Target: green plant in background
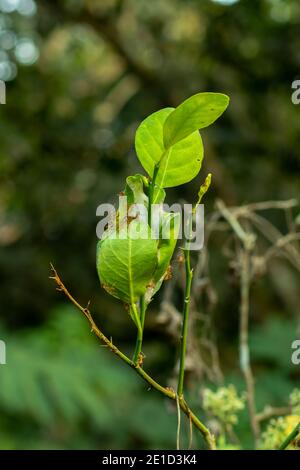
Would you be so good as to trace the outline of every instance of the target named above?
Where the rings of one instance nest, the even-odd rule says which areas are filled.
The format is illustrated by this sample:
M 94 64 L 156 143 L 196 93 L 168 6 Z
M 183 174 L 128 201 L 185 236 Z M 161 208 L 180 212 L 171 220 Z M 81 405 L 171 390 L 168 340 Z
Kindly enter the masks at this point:
M 295 389 L 290 395 L 289 399 L 290 407 L 290 413 L 285 416 L 280 416 L 279 418 L 271 420 L 266 429 L 262 435 L 261 449 L 267 450 L 275 448 L 292 450 L 296 450 L 300 448 L 299 432 L 300 430 L 300 389 Z
M 215 392 L 207 388 L 203 392 L 203 407 L 207 413 L 215 417 L 220 425 L 220 430 L 217 444 L 219 449 L 238 449 L 240 446 L 229 444 L 227 442 L 227 436 L 232 440 L 233 432 L 233 428 L 238 422 L 238 413 L 245 408 L 245 396 L 239 396 L 234 385 L 230 385 L 218 388 Z
M 236 389 L 232 384 L 226 387 L 222 387 L 218 388 L 215 392 L 207 388 L 203 391 L 203 408 L 217 418 L 224 427 L 226 432 L 226 425 L 233 426 L 238 423 L 238 418 L 237 413 L 245 408 L 245 398 L 238 395 Z
M 185 258 L 186 280 L 180 348 L 180 366 L 177 393 L 171 389 L 163 387 L 143 371 L 143 362 L 142 343 L 146 310 L 154 295 L 160 288 L 167 274 L 178 236 L 179 226 L 179 214 L 167 213 L 161 209 L 156 226 L 152 211 L 154 204 L 162 204 L 165 198 L 165 188 L 177 186 L 193 179 L 200 170 L 203 157 L 203 146 L 199 131 L 213 123 L 227 108 L 230 99 L 225 95 L 218 93 L 200 93 L 191 97 L 175 108 L 165 108 L 151 115 L 143 121 L 137 130 L 135 144 L 138 157 L 148 176 L 138 175 L 127 177 L 123 195 L 127 197 L 127 208 L 120 207 L 112 224 L 109 224 L 97 246 L 97 268 L 101 284 L 109 293 L 124 303 L 137 329 L 137 340 L 132 360 L 122 353 L 97 327 L 88 309 L 81 307 L 68 291 L 53 268 L 54 278 L 59 286 L 88 319 L 95 333 L 116 355 L 133 368 L 154 388 L 177 403 L 179 424 L 180 409 L 188 416 L 190 421 L 199 429 L 210 449 L 215 449 L 214 437 L 207 428 L 190 409 L 184 398 L 184 369 L 187 340 L 190 293 L 193 274 L 190 262 L 189 236 L 183 249 Z M 192 210 L 193 214 L 210 185 L 211 174 L 199 190 L 197 203 Z M 146 220 L 142 215 L 141 207 L 146 209 Z M 139 212 L 131 212 L 138 203 Z M 190 217 L 188 230 L 192 230 L 192 221 Z M 164 230 L 167 226 L 168 230 L 167 237 Z M 156 229 L 158 236 L 153 236 Z
M 86 334 L 84 319 L 77 315 L 75 307 L 67 304 L 59 304 L 51 313 L 50 318 L 41 331 L 35 328 L 23 330 L 13 334 L 0 326 L 0 336 L 5 337 L 9 348 L 9 364 L 1 369 L 0 406 L 1 419 L 0 424 L 0 439 L 1 449 L 98 449 L 100 443 L 103 448 L 134 448 L 138 441 L 144 447 L 158 446 L 169 449 L 174 439 L 172 429 L 176 424 L 175 416 L 164 416 L 161 412 L 161 404 L 158 396 L 154 394 L 144 394 L 140 382 L 135 379 L 130 369 L 115 361 L 112 355 L 99 347 L 92 336 Z M 147 415 L 151 423 L 148 427 L 144 425 Z M 120 390 L 122 390 L 122 405 L 120 408 Z

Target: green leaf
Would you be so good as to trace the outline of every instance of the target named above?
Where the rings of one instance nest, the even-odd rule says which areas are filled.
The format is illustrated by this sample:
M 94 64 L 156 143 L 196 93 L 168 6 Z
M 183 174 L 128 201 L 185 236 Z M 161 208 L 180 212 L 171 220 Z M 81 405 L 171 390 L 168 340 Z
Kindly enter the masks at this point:
M 159 204 L 164 202 L 166 195 L 166 193 L 164 189 L 155 185 L 153 200 L 153 204 Z
M 148 204 L 148 198 L 144 191 L 144 187 L 147 187 L 148 183 L 147 179 L 144 175 L 137 174 L 133 176 L 128 176 L 126 179 L 126 184 L 124 192 L 127 197 L 127 202 L 128 206 L 135 204 L 144 204 L 146 207 Z
M 180 213 L 165 213 L 163 214 L 163 218 L 161 230 L 161 237 L 163 235 L 165 228 L 169 227 L 170 231 L 165 233 L 165 238 L 159 238 L 158 251 L 158 264 L 154 274 L 154 281 L 156 282 L 162 278 L 165 274 L 172 258 L 177 241 L 180 225 Z
M 118 233 L 113 233 L 107 238 L 98 242 L 97 251 L 97 269 L 101 284 L 106 291 L 115 297 L 131 305 L 137 302 L 140 296 L 145 294 L 148 285 L 151 280 L 157 264 L 157 241 L 149 237 L 149 227 L 141 222 L 132 221 L 128 227 L 128 233 L 126 233 L 124 228 Z M 134 234 L 135 231 L 141 235 L 138 239 Z
M 180 213 L 170 213 L 164 212 L 161 226 L 160 231 L 160 236 L 158 244 L 158 263 L 156 269 L 154 273 L 152 282 L 148 287 L 146 297 L 146 302 L 149 303 L 154 295 L 160 288 L 163 282 L 174 252 L 176 245 L 178 237 L 180 226 Z M 165 233 L 166 238 L 162 238 L 162 235 Z M 166 227 L 169 227 L 169 231 L 165 231 Z
M 147 197 L 148 191 L 149 183 L 148 179 L 144 176 L 140 174 L 137 174 L 133 176 L 128 176 L 126 179 L 126 185 L 124 191 L 125 196 L 127 196 L 127 202 L 128 206 L 135 204 L 144 204 L 147 208 L 148 204 L 148 195 Z M 156 187 L 154 193 L 154 198 L 156 203 L 158 204 L 164 201 L 166 195 L 165 191 L 161 188 Z
M 164 125 L 167 119 L 173 112 L 173 108 L 165 108 L 152 114 L 143 121 L 137 130 L 135 140 L 135 146 L 138 158 L 146 171 L 152 178 L 155 165 L 159 164 L 159 168 L 156 180 L 157 186 L 161 188 L 172 187 L 180 185 L 188 182 L 196 176 L 200 170 L 203 157 L 203 147 L 202 140 L 198 131 L 194 132 L 185 139 L 172 146 L 166 151 L 163 140 L 163 131 Z M 153 203 L 159 202 L 155 197 Z
M 163 140 L 165 148 L 169 148 L 178 142 L 184 139 L 195 131 L 206 127 L 213 123 L 226 109 L 229 103 L 229 96 L 219 93 L 208 93 L 199 93 L 192 96 L 179 105 L 172 113 L 170 113 L 164 124 L 163 134 L 164 134 Z

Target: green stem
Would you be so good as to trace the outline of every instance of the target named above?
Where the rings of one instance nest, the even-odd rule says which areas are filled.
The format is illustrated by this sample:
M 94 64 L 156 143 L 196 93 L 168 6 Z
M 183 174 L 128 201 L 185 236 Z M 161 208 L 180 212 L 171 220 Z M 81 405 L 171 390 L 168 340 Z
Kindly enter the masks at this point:
M 185 274 L 186 278 L 184 299 L 183 316 L 182 328 L 180 342 L 180 359 L 179 374 L 177 392 L 179 397 L 183 396 L 185 360 L 187 341 L 188 326 L 189 312 L 190 301 L 192 281 L 193 277 L 193 270 L 191 269 L 190 258 L 190 252 L 189 247 L 184 250 L 185 264 Z
M 140 312 L 141 312 L 140 316 L 141 326 L 143 330 L 144 328 L 145 316 L 147 305 L 146 307 L 145 298 L 143 295 L 140 299 Z
M 143 339 L 144 324 L 145 318 L 146 309 L 146 305 L 144 296 L 141 296 L 140 301 L 140 315 L 139 319 L 140 321 L 140 329 L 138 329 L 138 332 L 136 342 L 135 349 L 133 357 L 133 361 L 135 364 L 138 363 L 139 357 L 141 352 Z
M 185 288 L 184 299 L 183 318 L 181 335 L 180 342 L 180 360 L 177 393 L 179 398 L 183 398 L 185 363 L 185 359 L 187 344 L 188 325 L 191 291 L 193 276 L 193 269 L 191 269 L 190 256 L 190 242 L 192 231 L 193 216 L 196 212 L 198 206 L 201 202 L 203 197 L 209 188 L 211 183 L 211 174 L 209 173 L 206 178 L 204 183 L 200 187 L 198 194 L 198 201 L 194 207 L 188 223 L 188 236 L 186 242 L 186 246 L 184 250 L 185 266 Z
M 135 323 L 137 327 L 137 338 L 136 345 L 140 344 L 141 345 L 143 337 L 143 330 L 139 313 L 138 313 L 136 305 L 133 303 L 131 306 L 133 314 L 134 320 L 135 318 Z M 139 353 L 137 346 L 136 346 L 133 357 L 132 361 L 136 364 L 138 363 Z
M 281 445 L 279 448 L 279 450 L 285 450 L 292 441 L 297 437 L 300 432 L 300 421 L 297 425 L 285 440 Z
M 148 208 L 148 224 L 151 229 L 152 207 L 154 194 L 155 188 L 155 184 L 159 168 L 159 164 L 155 165 L 152 179 L 149 186 Z

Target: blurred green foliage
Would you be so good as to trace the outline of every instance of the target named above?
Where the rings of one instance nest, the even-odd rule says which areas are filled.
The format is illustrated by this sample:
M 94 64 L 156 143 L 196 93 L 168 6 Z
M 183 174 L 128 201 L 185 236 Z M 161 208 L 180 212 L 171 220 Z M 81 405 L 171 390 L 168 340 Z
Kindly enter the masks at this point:
M 112 202 L 124 185 L 124 176 L 141 171 L 133 150 L 133 136 L 138 123 L 146 116 L 164 106 L 175 106 L 189 95 L 201 91 L 220 91 L 231 96 L 231 106 L 217 125 L 204 131 L 205 165 L 202 175 L 213 172 L 213 184 L 207 206 L 209 212 L 217 196 L 235 205 L 253 201 L 299 197 L 299 157 L 300 108 L 291 103 L 291 84 L 300 74 L 299 28 L 300 5 L 298 0 L 243 0 L 227 2 L 214 0 L 50 0 L 0 0 L 0 76 L 7 84 L 7 104 L 0 107 L 0 256 L 1 339 L 7 342 L 7 365 L 0 367 L 0 448 L 169 448 L 175 446 L 176 413 L 152 393 L 146 394 L 144 385 L 96 343 L 78 313 L 67 307 L 48 279 L 50 260 L 55 264 L 67 284 L 83 303 L 91 299 L 96 318 L 106 333 L 126 350 L 131 351 L 135 333 L 125 312 L 99 288 L 95 267 L 96 209 L 101 202 Z M 299 368 L 290 364 L 290 342 L 297 337 L 299 310 L 299 274 L 285 264 L 274 263 L 268 276 L 257 281 L 253 289 L 251 349 L 254 363 L 259 411 L 267 404 L 283 406 L 299 380 Z M 227 262 L 221 254 L 217 236 L 211 254 L 212 274 L 219 293 L 217 335 L 221 348 L 226 383 L 234 383 L 240 393 L 244 390 L 237 359 L 238 288 L 231 280 Z M 152 325 L 159 305 L 156 300 L 150 313 L 145 345 L 147 367 L 164 384 L 172 374 L 177 347 L 163 330 Z M 171 191 L 170 200 L 194 200 L 200 182 Z M 236 431 L 246 447 L 252 447 L 247 412 L 241 414 Z M 191 399 L 197 407 L 200 403 L 198 382 L 189 383 Z M 268 215 L 280 228 L 285 222 L 273 213 Z
M 0 435 L 1 448 L 15 449 L 26 448 L 110 448 L 142 446 L 172 446 L 176 425 L 175 412 L 165 416 L 164 405 L 156 395 L 146 393 L 146 386 L 136 378 L 134 372 L 122 366 L 114 357 L 98 344 L 94 336 L 88 333 L 85 322 L 73 307 L 61 306 L 50 312 L 51 320 L 41 328 L 10 335 L 1 330 L 1 336 L 5 337 L 9 348 L 8 363 L 1 371 L 0 406 L 1 414 Z

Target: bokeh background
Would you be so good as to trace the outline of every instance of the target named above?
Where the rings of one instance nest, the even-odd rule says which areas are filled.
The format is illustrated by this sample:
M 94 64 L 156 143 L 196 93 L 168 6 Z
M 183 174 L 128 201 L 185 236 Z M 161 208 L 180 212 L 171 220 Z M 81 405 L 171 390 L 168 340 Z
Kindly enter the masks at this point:
M 135 331 L 123 307 L 100 288 L 95 269 L 96 209 L 101 202 L 114 202 L 126 176 L 141 171 L 133 146 L 134 133 L 140 120 L 161 107 L 174 106 L 191 94 L 201 91 L 220 91 L 232 97 L 229 109 L 215 125 L 202 132 L 205 148 L 205 163 L 200 175 L 203 180 L 208 171 L 213 172 L 213 186 L 207 199 L 206 212 L 213 211 L 216 198 L 221 198 L 228 205 L 240 205 L 252 202 L 299 198 L 300 148 L 300 107 L 291 103 L 291 83 L 300 76 L 300 2 L 296 0 L 0 0 L 0 77 L 7 85 L 7 104 L 0 106 L 0 336 L 7 343 L 7 365 L 0 366 L 0 449 L 57 448 L 61 449 L 174 448 L 176 436 L 176 411 L 147 387 L 134 374 L 97 343 L 84 320 L 66 301 L 49 279 L 49 262 L 54 263 L 65 283 L 83 304 L 89 300 L 96 319 L 108 336 L 129 354 L 134 345 Z M 257 389 L 257 405 L 260 410 L 265 404 L 284 406 L 290 393 L 299 382 L 300 370 L 290 362 L 290 344 L 297 336 L 299 321 L 299 271 L 285 261 L 272 264 L 267 274 L 256 281 L 251 304 L 251 337 Z M 239 291 L 227 259 L 223 255 L 222 244 L 216 236 L 210 256 L 212 283 L 218 299 L 212 312 L 206 310 L 207 301 L 200 304 L 201 315 L 214 315 L 214 335 L 219 348 L 224 381 L 244 390 L 238 362 L 238 325 Z M 162 293 L 153 303 L 148 314 L 144 351 L 146 355 L 145 367 L 164 384 L 172 383 L 179 345 L 158 321 Z M 188 378 L 188 390 L 195 407 L 200 409 L 200 383 L 214 387 L 212 378 L 202 370 Z M 170 200 L 194 201 L 200 178 L 169 193 Z M 252 445 L 248 417 L 243 414 L 236 431 L 246 448 Z M 282 213 L 271 211 L 265 217 L 284 231 Z M 180 301 L 181 292 L 178 286 L 175 293 Z M 297 220 L 297 206 L 292 215 Z

